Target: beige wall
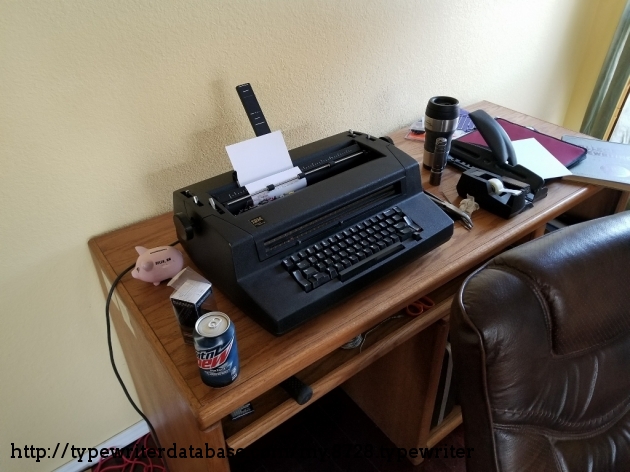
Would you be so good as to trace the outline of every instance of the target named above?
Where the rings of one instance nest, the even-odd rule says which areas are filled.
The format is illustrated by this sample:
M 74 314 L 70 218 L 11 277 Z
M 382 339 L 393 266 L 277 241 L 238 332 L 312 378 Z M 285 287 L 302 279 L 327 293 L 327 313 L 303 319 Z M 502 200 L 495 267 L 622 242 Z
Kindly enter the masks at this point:
M 412 0 L 190 1 L 0 1 L 0 200 L 2 204 L 0 259 L 0 470 L 49 471 L 68 459 L 34 461 L 10 459 L 10 444 L 54 447 L 58 441 L 84 447 L 96 445 L 137 421 L 108 367 L 102 295 L 86 243 L 91 236 L 170 210 L 173 189 L 229 169 L 224 146 L 253 136 L 233 87 L 251 81 L 272 129 L 282 129 L 290 148 L 350 128 L 381 134 L 399 128 L 422 115 L 429 96 L 450 93 L 465 104 L 485 99 L 558 123 L 564 118 L 585 43 L 581 31 L 590 26 L 595 2 L 584 0 L 480 0 L 474 1 Z

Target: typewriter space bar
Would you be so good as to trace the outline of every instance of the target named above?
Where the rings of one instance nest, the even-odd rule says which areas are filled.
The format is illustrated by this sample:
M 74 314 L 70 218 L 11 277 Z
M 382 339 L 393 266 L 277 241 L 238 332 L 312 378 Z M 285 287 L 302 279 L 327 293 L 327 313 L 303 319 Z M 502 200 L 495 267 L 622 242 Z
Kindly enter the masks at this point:
M 394 254 L 404 249 L 404 245 L 401 243 L 397 243 L 397 244 L 390 246 L 347 268 L 339 273 L 339 280 L 343 282 L 353 277 L 375 265 Z

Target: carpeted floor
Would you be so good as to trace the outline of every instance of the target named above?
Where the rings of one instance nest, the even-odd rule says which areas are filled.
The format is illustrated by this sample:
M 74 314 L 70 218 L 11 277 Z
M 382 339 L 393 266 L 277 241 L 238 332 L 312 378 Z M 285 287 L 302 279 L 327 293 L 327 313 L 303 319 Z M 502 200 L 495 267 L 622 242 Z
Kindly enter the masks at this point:
M 167 470 L 165 465 L 161 459 L 144 457 L 142 458 L 134 458 L 132 452 L 131 459 L 123 456 L 119 458 L 113 457 L 107 458 L 99 462 L 97 466 L 91 469 L 91 472 L 166 472 Z M 132 444 L 128 446 L 130 451 L 139 451 L 145 450 L 149 448 L 155 448 L 156 446 L 151 436 L 147 434 Z
M 408 460 L 377 452 L 395 450 L 395 446 L 341 389 L 336 389 L 302 411 L 250 446 L 242 453 L 230 460 L 231 472 L 317 472 L 321 471 L 350 472 L 466 472 L 465 459 L 443 457 L 445 448 L 449 451 L 464 447 L 463 431 L 461 426 L 435 447 L 441 448 L 440 457 L 427 459 L 420 466 L 413 466 Z M 92 472 L 162 472 L 166 470 L 160 459 L 144 459 L 108 458 L 93 468 Z M 280 444 L 284 450 L 292 449 L 298 451 L 318 451 L 317 457 L 307 454 L 298 454 L 291 457 L 270 457 L 268 451 L 277 449 Z M 146 436 L 136 441 L 136 447 L 155 447 L 152 439 Z

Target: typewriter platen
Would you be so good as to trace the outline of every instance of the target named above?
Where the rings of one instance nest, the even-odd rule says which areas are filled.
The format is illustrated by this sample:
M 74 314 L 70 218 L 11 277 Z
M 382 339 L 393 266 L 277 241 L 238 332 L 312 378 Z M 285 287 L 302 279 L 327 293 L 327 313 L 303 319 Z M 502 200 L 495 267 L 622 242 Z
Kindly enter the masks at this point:
M 387 140 L 352 131 L 338 134 L 289 151 L 293 163 L 300 168 L 308 185 L 296 192 L 265 204 L 251 207 L 251 201 L 235 180 L 233 173 L 226 173 L 174 191 L 174 220 L 180 242 L 202 273 L 247 314 L 272 333 L 283 334 L 347 298 L 381 276 L 446 242 L 453 234 L 453 221 L 423 193 L 418 163 Z

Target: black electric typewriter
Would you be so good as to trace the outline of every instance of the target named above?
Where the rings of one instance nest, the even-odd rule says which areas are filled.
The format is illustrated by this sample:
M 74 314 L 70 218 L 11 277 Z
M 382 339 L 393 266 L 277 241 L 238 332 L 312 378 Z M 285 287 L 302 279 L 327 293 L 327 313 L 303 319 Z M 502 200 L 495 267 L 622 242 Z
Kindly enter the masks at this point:
M 202 273 L 247 314 L 272 333 L 280 335 L 316 316 L 360 290 L 372 281 L 448 241 L 453 234 L 453 221 L 423 193 L 419 165 L 414 159 L 394 146 L 388 138 L 378 138 L 354 130 L 337 134 L 289 151 L 290 158 L 301 171 L 298 178 L 306 180 L 306 186 L 300 190 L 256 207 L 244 186 L 239 186 L 233 171 L 184 187 L 174 192 L 174 221 L 181 244 Z M 259 106 L 249 86 L 236 87 L 246 109 Z M 251 121 L 257 136 L 270 131 L 260 110 Z

